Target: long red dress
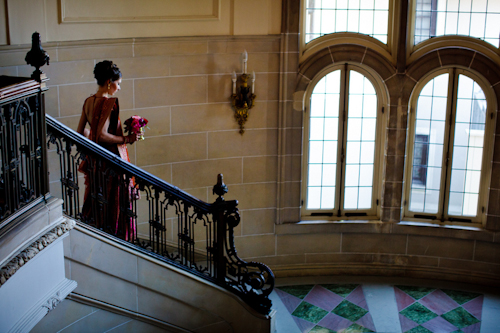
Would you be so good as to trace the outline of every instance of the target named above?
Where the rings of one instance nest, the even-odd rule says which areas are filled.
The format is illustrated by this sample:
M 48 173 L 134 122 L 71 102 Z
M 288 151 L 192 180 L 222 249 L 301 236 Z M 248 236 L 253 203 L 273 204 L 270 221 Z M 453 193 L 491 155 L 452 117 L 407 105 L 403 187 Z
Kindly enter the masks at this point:
M 124 175 L 118 173 L 110 167 L 106 162 L 87 156 L 80 165 L 79 171 L 83 172 L 85 176 L 85 187 L 84 202 L 81 217 L 84 222 L 106 231 L 126 240 L 133 242 L 136 238 L 136 230 L 135 219 L 129 215 L 132 203 L 131 188 L 133 182 L 132 178 L 127 179 Z M 105 122 L 109 117 L 108 133 L 118 136 L 123 135 L 119 113 L 118 98 L 97 97 L 93 95 L 85 100 L 83 110 L 91 126 L 89 139 L 119 156 L 126 161 L 130 161 L 126 144 L 110 144 L 98 142 L 98 133 L 101 133 Z

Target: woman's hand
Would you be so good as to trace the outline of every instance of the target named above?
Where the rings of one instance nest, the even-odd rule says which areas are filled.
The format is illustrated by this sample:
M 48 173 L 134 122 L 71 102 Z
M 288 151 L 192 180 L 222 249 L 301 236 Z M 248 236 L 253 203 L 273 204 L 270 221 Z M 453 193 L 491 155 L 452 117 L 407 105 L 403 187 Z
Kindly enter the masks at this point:
M 131 144 L 139 140 L 141 135 L 140 133 L 132 133 L 127 136 L 126 137 L 126 143 L 130 143 Z

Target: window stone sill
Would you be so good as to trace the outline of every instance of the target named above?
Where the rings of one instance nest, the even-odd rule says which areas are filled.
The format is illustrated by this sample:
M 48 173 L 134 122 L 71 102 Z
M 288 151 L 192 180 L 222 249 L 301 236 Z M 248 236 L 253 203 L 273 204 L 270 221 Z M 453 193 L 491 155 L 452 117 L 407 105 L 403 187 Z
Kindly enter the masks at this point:
M 489 231 L 477 226 L 469 226 L 410 221 L 402 221 L 398 223 L 383 222 L 378 220 L 336 221 L 317 220 L 313 221 L 301 221 L 297 223 L 291 223 L 276 225 L 276 235 L 296 234 L 351 233 L 414 235 L 426 236 L 442 238 L 447 238 L 477 240 L 498 243 L 500 243 L 500 232 Z

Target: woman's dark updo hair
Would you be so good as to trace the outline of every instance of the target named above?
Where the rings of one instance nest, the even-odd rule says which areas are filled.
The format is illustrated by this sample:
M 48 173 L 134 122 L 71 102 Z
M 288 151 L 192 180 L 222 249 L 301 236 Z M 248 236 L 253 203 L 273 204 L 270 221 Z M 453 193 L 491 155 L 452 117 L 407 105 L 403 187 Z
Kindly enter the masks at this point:
M 99 86 L 104 86 L 107 80 L 111 80 L 113 82 L 119 80 L 122 76 L 122 75 L 118 67 L 113 62 L 108 60 L 104 60 L 104 61 L 97 63 L 94 69 L 94 76 Z

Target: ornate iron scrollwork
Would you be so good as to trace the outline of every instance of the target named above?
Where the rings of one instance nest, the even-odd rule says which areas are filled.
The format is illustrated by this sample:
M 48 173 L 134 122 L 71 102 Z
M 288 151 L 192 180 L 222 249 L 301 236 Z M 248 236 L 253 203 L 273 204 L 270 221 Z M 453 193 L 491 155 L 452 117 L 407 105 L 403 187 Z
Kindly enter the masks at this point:
M 224 201 L 221 193 L 227 193 L 227 188 L 223 191 L 219 190 L 225 187 L 223 182 L 222 175 L 218 175 L 218 183 L 214 187 L 214 193 L 220 194 L 214 205 L 219 212 L 218 228 L 222 227 L 227 235 L 224 240 L 224 244 L 226 268 L 227 274 L 225 278 L 226 282 L 241 295 L 244 300 L 255 309 L 261 313 L 265 314 L 269 314 L 272 304 L 268 296 L 273 291 L 275 278 L 270 268 L 264 264 L 255 262 L 247 262 L 238 257 L 234 241 L 234 228 L 238 226 L 240 222 L 240 215 L 237 207 L 238 201 Z
M 46 172 L 43 148 L 41 142 L 45 141 L 44 132 L 45 124 L 42 111 L 38 102 L 42 93 L 34 91 L 32 95 L 1 104 L 0 139 L 1 164 L 0 175 L 1 180 L 0 193 L 0 220 L 6 218 L 39 197 L 48 192 L 46 181 Z
M 61 175 L 61 190 L 65 204 L 64 209 L 66 214 L 70 215 L 115 236 L 127 241 L 131 244 L 151 252 L 159 258 L 228 289 L 237 294 L 259 312 L 266 314 L 270 312 L 271 302 L 268 297 L 274 285 L 274 274 L 264 263 L 246 262 L 238 257 L 234 243 L 234 228 L 238 226 L 240 219 L 236 201 L 225 201 L 223 195 L 228 192 L 222 176 L 218 175 L 218 182 L 213 191 L 218 195 L 215 203 L 209 204 L 201 201 L 173 186 L 120 159 L 105 149 L 85 139 L 47 116 L 49 149 L 54 146 L 60 160 L 59 166 L 60 170 L 53 173 Z M 85 207 L 84 200 L 78 199 L 78 193 L 81 186 L 82 177 L 78 177 L 78 170 L 85 170 L 93 179 L 88 179 L 85 187 L 92 203 L 93 214 L 87 215 L 79 212 L 80 207 Z M 113 198 L 109 193 L 119 193 L 121 218 L 114 224 L 103 224 L 103 216 L 109 216 L 109 210 L 113 208 Z M 133 191 L 140 191 L 140 196 L 132 195 L 130 182 L 133 177 Z M 119 192 L 113 192 L 111 187 L 115 185 L 119 187 Z M 65 203 L 72 200 L 72 204 Z

